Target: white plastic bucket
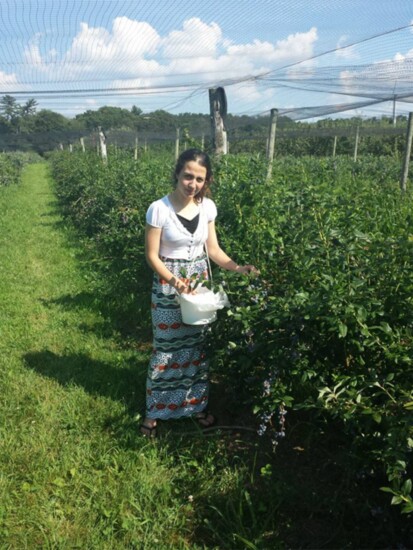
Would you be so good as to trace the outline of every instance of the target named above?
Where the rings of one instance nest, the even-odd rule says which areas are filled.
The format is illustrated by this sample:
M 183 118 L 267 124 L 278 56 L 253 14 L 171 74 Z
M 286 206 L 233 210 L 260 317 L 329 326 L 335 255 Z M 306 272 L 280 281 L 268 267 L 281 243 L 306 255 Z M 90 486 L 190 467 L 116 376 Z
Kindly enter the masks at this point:
M 224 293 L 215 293 L 207 288 L 200 286 L 194 294 L 183 294 L 179 295 L 179 300 L 181 308 L 182 317 L 184 324 L 197 325 L 202 325 L 211 323 L 215 321 L 217 317 L 217 310 L 229 305 L 227 297 Z

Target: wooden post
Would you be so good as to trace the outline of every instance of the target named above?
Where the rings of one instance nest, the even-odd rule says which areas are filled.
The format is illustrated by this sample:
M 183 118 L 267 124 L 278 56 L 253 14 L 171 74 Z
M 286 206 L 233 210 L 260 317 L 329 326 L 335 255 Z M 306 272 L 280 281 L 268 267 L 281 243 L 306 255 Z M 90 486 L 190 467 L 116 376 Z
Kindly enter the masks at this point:
M 402 172 L 400 186 L 402 192 L 406 192 L 407 188 L 407 181 L 409 169 L 409 164 L 410 160 L 412 143 L 413 131 L 413 113 L 410 111 L 408 119 L 408 125 L 406 138 L 406 142 L 405 153 Z
M 80 140 L 80 142 L 83 153 L 85 153 L 85 148 L 84 137 L 81 137 Z
M 99 137 L 101 156 L 104 163 L 107 163 L 107 156 L 106 139 L 105 135 L 100 126 L 99 129 Z
M 179 156 L 180 144 L 180 129 L 178 128 L 176 128 L 176 132 L 175 147 L 175 161 L 177 161 Z
M 394 96 L 393 99 L 393 126 L 396 127 L 396 96 Z
M 359 140 L 359 125 L 358 124 L 356 130 L 355 143 L 353 159 L 355 163 L 357 161 L 357 157 Z
M 137 161 L 138 157 L 138 135 L 136 135 L 135 140 L 134 158 L 135 161 Z
M 204 133 L 202 133 L 201 142 L 201 148 L 203 151 L 205 144 L 204 146 L 205 142 L 205 138 Z
M 69 143 L 69 152 L 72 153 L 73 151 L 73 147 L 72 143 Z
M 333 152 L 332 156 L 335 157 L 336 155 L 337 140 L 337 136 L 334 136 L 333 147 Z
M 209 89 L 210 114 L 211 122 L 211 129 L 213 145 L 216 155 L 227 154 L 227 135 L 225 129 L 224 122 L 227 112 L 227 102 L 224 88 L 219 87 Z
M 267 155 L 268 165 L 267 176 L 267 180 L 271 179 L 272 172 L 274 155 L 275 145 L 276 126 L 278 113 L 278 109 L 271 109 L 271 114 L 269 134 L 268 142 Z

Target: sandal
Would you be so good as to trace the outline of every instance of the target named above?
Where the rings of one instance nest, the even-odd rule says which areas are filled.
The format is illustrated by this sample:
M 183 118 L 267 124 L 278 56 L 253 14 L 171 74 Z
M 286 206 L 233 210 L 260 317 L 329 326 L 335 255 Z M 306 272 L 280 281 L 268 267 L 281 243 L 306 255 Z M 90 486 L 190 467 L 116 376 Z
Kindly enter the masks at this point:
M 140 431 L 143 436 L 151 439 L 156 438 L 157 434 L 157 424 L 150 426 L 144 423 L 143 423 L 139 425 Z
M 195 418 L 202 429 L 210 428 L 214 426 L 217 422 L 217 418 L 211 413 L 207 410 L 197 414 Z

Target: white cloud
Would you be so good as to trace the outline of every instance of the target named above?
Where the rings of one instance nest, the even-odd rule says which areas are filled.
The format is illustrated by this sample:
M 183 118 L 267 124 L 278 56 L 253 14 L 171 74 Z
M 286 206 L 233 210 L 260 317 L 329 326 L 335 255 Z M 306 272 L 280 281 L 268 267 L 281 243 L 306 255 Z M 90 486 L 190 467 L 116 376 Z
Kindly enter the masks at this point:
M 184 21 L 182 30 L 173 30 L 162 42 L 163 56 L 170 59 L 181 58 L 190 58 L 216 56 L 218 48 L 222 40 L 222 32 L 219 26 L 215 23 L 207 24 L 203 22 L 198 18 L 195 17 L 188 20 Z
M 349 37 L 346 35 L 342 35 L 337 42 L 335 54 L 337 57 L 345 59 L 356 59 L 360 57 L 356 50 L 355 46 L 349 46 L 347 45 Z
M 85 23 L 81 24 L 80 32 L 74 38 L 71 46 L 64 56 L 64 63 L 69 74 L 73 75 L 86 74 L 95 74 L 99 72 L 101 77 L 110 78 L 118 76 L 130 77 L 139 74 L 150 74 L 159 69 L 159 63 L 149 58 L 156 54 L 161 38 L 152 26 L 145 22 L 134 21 L 125 17 L 119 17 L 114 19 L 111 32 L 103 28 L 94 28 Z
M 293 62 L 312 56 L 318 32 L 314 27 L 305 33 L 291 34 L 285 39 L 273 43 L 256 40 L 250 43 L 238 45 L 225 39 L 219 26 L 215 23 L 207 24 L 197 18 L 185 20 L 181 29 L 170 32 L 165 38 L 161 38 L 155 29 L 146 22 L 135 21 L 122 16 L 114 19 L 111 32 L 104 28 L 92 27 L 85 23 L 81 23 L 80 29 L 67 52 L 62 56 L 60 64 L 55 50 L 51 50 L 46 57 L 42 58 L 39 45 L 42 35 L 35 35 L 25 51 L 25 61 L 35 65 L 43 70 L 48 66 L 47 59 L 53 59 L 54 63 L 49 67 L 51 80 L 60 71 L 68 80 L 97 74 L 101 78 L 116 80 L 138 77 L 146 82 L 148 78 L 154 77 L 159 84 L 159 78 L 179 78 L 183 75 L 192 75 L 201 82 L 255 75 L 272 69 L 276 63 Z
M 54 49 L 44 52 L 46 37 L 40 34 L 34 35 L 24 51 L 25 73 L 28 81 L 42 80 L 44 86 L 59 87 L 60 83 L 88 82 L 92 87 L 135 88 L 168 88 L 180 84 L 192 89 L 198 86 L 226 85 L 230 81 L 247 80 L 235 89 L 233 96 L 242 99 L 270 101 L 274 91 L 262 90 L 258 84 L 247 79 L 273 70 L 284 64 L 293 64 L 312 57 L 317 39 L 317 30 L 314 26 L 307 32 L 291 34 L 275 42 L 255 40 L 244 44 L 237 44 L 225 37 L 219 25 L 215 22 L 207 23 L 196 17 L 185 20 L 180 29 L 175 29 L 162 38 L 153 26 L 143 21 L 133 20 L 123 16 L 114 18 L 111 29 L 94 27 L 83 21 L 66 52 L 58 52 Z
M 24 50 L 24 55 L 23 53 L 24 60 L 29 66 L 33 66 L 37 69 L 42 69 L 43 62 L 42 57 L 40 53 L 40 49 L 39 45 L 42 37 L 42 33 L 36 33 L 32 38 Z
M 411 59 L 413 56 L 413 49 L 412 49 L 403 54 L 402 54 L 398 52 L 394 55 L 393 60 L 398 62 L 402 62 L 406 60 L 407 59 Z
M 277 41 L 276 43 L 264 42 L 255 39 L 253 43 L 242 45 L 230 45 L 227 50 L 228 55 L 236 57 L 246 56 L 251 62 L 264 62 L 268 67 L 275 63 L 284 62 L 291 62 L 304 60 L 310 57 L 314 54 L 314 46 L 318 37 L 316 28 L 312 27 L 308 32 L 291 34 L 285 39 Z
M 139 59 L 147 55 L 152 55 L 156 53 L 160 38 L 157 32 L 148 23 L 131 20 L 126 17 L 119 17 L 114 19 L 112 29 L 112 33 L 103 28 L 97 28 L 89 27 L 87 23 L 81 23 L 81 27 L 80 31 L 73 40 L 72 45 L 65 57 L 65 61 L 83 62 L 90 63 L 121 60 L 126 58 L 130 61 L 133 57 Z
M 19 82 L 18 81 L 16 74 L 12 73 L 6 73 L 2 71 L 0 71 L 0 81 L 1 85 L 6 85 L 6 86 L 11 85 L 15 85 Z

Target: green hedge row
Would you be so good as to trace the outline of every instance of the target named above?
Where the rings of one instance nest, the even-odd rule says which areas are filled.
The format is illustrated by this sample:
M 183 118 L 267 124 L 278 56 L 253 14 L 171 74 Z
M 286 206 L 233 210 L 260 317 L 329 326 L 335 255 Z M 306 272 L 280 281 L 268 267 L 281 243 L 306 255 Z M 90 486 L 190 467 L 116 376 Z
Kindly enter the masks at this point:
M 226 380 L 235 403 L 250 407 L 257 415 L 260 433 L 269 434 L 275 445 L 284 434 L 286 411 L 304 411 L 314 424 L 327 425 L 350 443 L 349 465 L 353 471 L 365 470 L 405 513 L 412 513 L 411 474 L 413 387 L 413 234 L 412 193 L 401 195 L 398 185 L 400 166 L 392 158 L 366 157 L 355 163 L 348 158 L 322 159 L 285 157 L 275 160 L 272 181 L 266 181 L 266 163 L 261 157 L 229 155 L 215 162 L 215 181 L 212 192 L 219 211 L 217 226 L 222 247 L 238 262 L 254 263 L 261 271 L 259 278 L 240 277 L 232 273 L 215 271 L 215 279 L 225 283 L 232 305 L 212 327 L 213 366 Z M 126 324 L 136 324 L 138 318 L 149 326 L 148 302 L 138 303 L 143 292 L 149 292 L 150 274 L 144 259 L 143 238 L 146 207 L 169 190 L 174 159 L 145 157 L 137 162 L 122 152 L 105 167 L 95 155 L 59 153 L 52 157 L 53 174 L 57 184 L 57 192 L 65 212 L 99 252 L 97 263 L 105 275 L 108 295 L 123 312 Z
M 30 162 L 35 162 L 40 160 L 39 156 L 33 153 L 13 152 L 15 153 L 0 153 L 0 186 L 6 186 L 20 182 L 21 173 L 25 165 Z

